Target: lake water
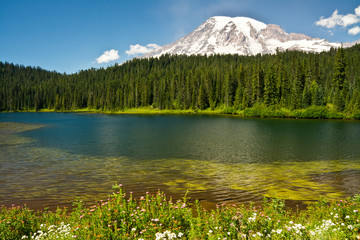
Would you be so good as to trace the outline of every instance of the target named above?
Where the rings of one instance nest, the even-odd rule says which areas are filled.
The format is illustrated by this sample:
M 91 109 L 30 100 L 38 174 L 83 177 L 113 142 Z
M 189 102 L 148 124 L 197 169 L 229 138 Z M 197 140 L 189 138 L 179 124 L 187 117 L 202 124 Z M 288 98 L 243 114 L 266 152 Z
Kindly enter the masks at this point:
M 184 196 L 188 190 L 188 196 L 205 202 L 216 203 L 229 202 L 234 203 L 259 202 L 265 196 L 293 200 L 308 201 L 317 199 L 321 196 L 334 199 L 359 193 L 360 185 L 360 122 L 355 121 L 267 119 L 244 119 L 228 116 L 178 115 L 121 115 L 54 113 L 0 113 L 0 205 L 27 204 L 34 208 L 38 208 L 71 205 L 76 195 L 88 203 L 106 198 L 115 182 L 123 184 L 127 191 L 133 191 L 136 197 L 144 195 L 146 191 L 155 192 L 159 189 L 176 198 Z

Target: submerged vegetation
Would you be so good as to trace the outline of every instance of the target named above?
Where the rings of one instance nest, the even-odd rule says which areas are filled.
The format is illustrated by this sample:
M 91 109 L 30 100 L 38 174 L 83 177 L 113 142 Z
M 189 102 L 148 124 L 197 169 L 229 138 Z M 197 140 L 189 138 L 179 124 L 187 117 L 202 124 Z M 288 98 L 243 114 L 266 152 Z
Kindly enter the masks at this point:
M 360 44 L 347 49 L 340 48 L 321 53 L 308 53 L 293 51 L 279 52 L 275 55 L 239 56 L 235 55 L 191 56 L 176 56 L 164 55 L 159 58 L 137 59 L 105 69 L 90 69 L 69 75 L 46 71 L 40 68 L 27 67 L 0 62 L 0 111 L 28 111 L 44 109 L 50 109 L 54 111 L 67 111 L 82 110 L 104 112 L 137 112 L 132 109 L 154 113 L 161 111 L 178 112 L 196 112 L 200 111 L 233 114 L 237 114 L 241 116 L 262 117 L 327 118 L 360 118 L 360 74 L 358 66 L 360 66 Z
M 356 196 L 342 200 L 330 202 L 323 200 L 310 204 L 306 210 L 295 210 L 287 209 L 283 201 L 276 199 L 264 199 L 263 206 L 243 205 L 221 205 L 212 210 L 207 210 L 201 207 L 198 202 L 189 203 L 186 195 L 182 200 L 174 201 L 160 192 L 153 195 L 148 193 L 138 199 L 134 199 L 131 192 L 127 194 L 120 185 L 115 185 L 113 194 L 105 201 L 90 207 L 85 207 L 79 199 L 75 202 L 72 210 L 59 209 L 55 212 L 45 210 L 41 212 L 35 212 L 26 207 L 0 208 L 0 239 L 131 239 L 265 239 L 355 239 L 359 237 L 360 224 L 359 219 L 360 197 Z

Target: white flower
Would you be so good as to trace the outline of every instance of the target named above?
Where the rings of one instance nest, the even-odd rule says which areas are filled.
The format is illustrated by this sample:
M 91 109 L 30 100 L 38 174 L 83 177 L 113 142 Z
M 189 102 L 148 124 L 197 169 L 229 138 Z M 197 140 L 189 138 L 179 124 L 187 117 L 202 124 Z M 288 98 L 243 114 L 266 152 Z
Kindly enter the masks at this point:
M 214 231 L 211 230 L 209 230 L 209 234 L 210 234 Z
M 131 231 L 136 231 L 136 228 L 132 228 Z
M 167 235 L 168 235 L 168 239 L 171 239 L 176 238 L 176 234 L 174 233 L 169 232 Z
M 159 232 L 155 234 L 156 240 L 158 240 L 162 239 L 166 237 L 165 234 L 161 233 L 159 233 Z
M 345 218 L 348 219 L 351 217 L 347 215 Z
M 184 234 L 180 232 L 178 234 L 179 239 L 180 238 L 184 235 Z

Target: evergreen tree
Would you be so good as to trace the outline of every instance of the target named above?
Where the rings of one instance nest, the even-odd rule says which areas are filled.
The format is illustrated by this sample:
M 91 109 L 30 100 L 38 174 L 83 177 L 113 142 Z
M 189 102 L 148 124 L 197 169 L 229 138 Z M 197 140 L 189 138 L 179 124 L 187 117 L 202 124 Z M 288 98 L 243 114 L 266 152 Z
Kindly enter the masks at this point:
M 149 107 L 161 109 L 198 109 L 232 107 L 239 109 L 252 106 L 257 103 L 264 103 L 269 106 L 283 107 L 291 109 L 305 108 L 311 105 L 322 105 L 333 104 L 337 110 L 349 114 L 359 111 L 360 67 L 360 44 L 346 49 L 340 48 L 321 53 L 308 53 L 293 51 L 279 52 L 275 55 L 239 56 L 235 55 L 193 56 L 174 56 L 166 55 L 158 58 L 144 59 L 134 59 L 123 64 L 106 68 L 83 70 L 70 75 L 47 71 L 37 67 L 26 67 L 5 62 L 0 62 L 0 111 L 38 110 L 44 108 L 60 111 L 72 110 L 80 108 L 88 108 L 93 110 L 114 111 L 137 107 Z

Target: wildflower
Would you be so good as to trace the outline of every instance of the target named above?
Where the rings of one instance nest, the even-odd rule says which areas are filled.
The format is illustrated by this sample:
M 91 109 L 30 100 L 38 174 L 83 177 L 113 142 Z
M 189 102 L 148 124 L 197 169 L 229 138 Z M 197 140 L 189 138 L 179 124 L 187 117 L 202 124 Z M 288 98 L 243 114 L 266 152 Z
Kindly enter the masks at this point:
M 178 236 L 180 239 L 183 235 L 183 233 L 179 232 L 178 235 Z
M 250 222 L 255 222 L 257 214 L 255 213 L 253 213 L 253 217 L 249 217 L 248 220 Z
M 354 213 L 358 212 L 358 210 L 353 210 Z
M 136 228 L 132 228 L 131 231 L 136 231 Z
M 345 218 L 348 219 L 351 217 L 347 215 Z
M 214 231 L 211 230 L 209 230 L 209 234 L 210 234 Z

